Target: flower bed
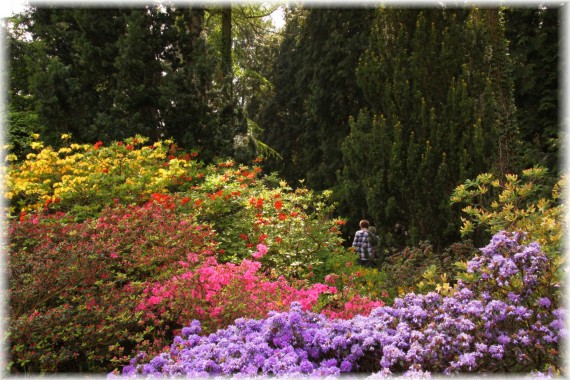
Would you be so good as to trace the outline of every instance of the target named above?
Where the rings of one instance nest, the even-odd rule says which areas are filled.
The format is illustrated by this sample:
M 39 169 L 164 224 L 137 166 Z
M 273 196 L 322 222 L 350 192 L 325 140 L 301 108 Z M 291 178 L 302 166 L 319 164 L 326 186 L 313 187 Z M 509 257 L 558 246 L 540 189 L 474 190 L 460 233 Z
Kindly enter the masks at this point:
M 409 293 L 389 307 L 379 307 L 368 316 L 357 316 L 348 320 L 330 320 L 321 314 L 304 311 L 299 303 L 295 303 L 289 312 L 273 312 L 263 320 L 239 319 L 227 328 L 208 335 L 202 335 L 199 323 L 194 321 L 176 337 L 168 350 L 151 359 L 140 353 L 122 371 L 121 375 L 204 376 L 211 374 L 238 375 L 336 375 L 348 372 L 374 372 L 384 376 L 395 373 L 418 374 L 434 373 L 451 374 L 469 372 L 523 372 L 544 371 L 557 374 L 561 364 L 558 352 L 560 341 L 566 334 L 563 324 L 564 312 L 558 305 L 558 290 L 543 281 L 548 281 L 549 260 L 537 243 L 522 245 L 519 234 L 500 232 L 494 236 L 489 245 L 481 250 L 481 254 L 469 262 L 467 272 L 474 276 L 473 281 L 460 281 L 452 295 L 442 296 L 434 292 L 423 295 Z

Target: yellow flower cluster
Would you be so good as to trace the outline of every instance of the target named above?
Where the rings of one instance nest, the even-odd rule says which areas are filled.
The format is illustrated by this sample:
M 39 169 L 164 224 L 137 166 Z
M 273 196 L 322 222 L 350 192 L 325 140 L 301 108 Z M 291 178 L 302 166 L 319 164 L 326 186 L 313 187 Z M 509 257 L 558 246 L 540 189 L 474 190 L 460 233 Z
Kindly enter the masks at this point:
M 26 159 L 20 162 L 12 154 L 5 158 L 10 162 L 5 174 L 5 199 L 10 200 L 9 214 L 40 210 L 49 205 L 55 209 L 68 210 L 75 206 L 111 203 L 116 198 L 131 203 L 137 202 L 155 192 L 164 193 L 182 177 L 192 177 L 197 169 L 195 161 L 172 158 L 168 159 L 168 150 L 173 141 L 160 141 L 151 145 L 143 145 L 149 140 L 138 135 L 121 142 L 115 142 L 106 147 L 100 142 L 94 145 L 84 144 L 71 144 L 56 151 L 49 147 L 44 147 L 42 142 L 34 141 L 30 146 L 35 152 L 27 155 Z M 62 140 L 67 141 L 71 136 L 61 135 Z

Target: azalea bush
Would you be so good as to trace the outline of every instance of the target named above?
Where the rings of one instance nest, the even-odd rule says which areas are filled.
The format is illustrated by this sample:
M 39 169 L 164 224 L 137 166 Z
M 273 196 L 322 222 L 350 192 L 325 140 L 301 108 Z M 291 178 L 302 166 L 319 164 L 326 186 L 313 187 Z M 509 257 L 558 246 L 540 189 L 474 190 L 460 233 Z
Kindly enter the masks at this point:
M 233 161 L 227 161 L 209 168 L 199 192 L 195 190 L 179 193 L 192 200 L 186 205 L 187 211 L 193 213 L 205 223 L 210 223 L 217 232 L 220 249 L 226 253 L 219 258 L 223 261 L 238 264 L 241 260 L 250 259 L 258 244 L 264 244 L 270 248 L 262 261 L 264 269 L 271 269 L 276 276 L 283 275 L 289 279 L 303 279 L 314 282 L 312 278 L 314 269 L 321 265 L 323 258 L 336 255 L 344 250 L 338 226 L 345 222 L 340 219 L 330 218 L 335 205 L 328 201 L 330 192 L 318 193 L 302 188 L 294 190 L 273 175 L 258 178 L 259 168 L 254 166 L 253 171 L 246 167 L 233 168 Z
M 452 375 L 460 373 L 537 372 L 561 375 L 560 343 L 567 333 L 564 327 L 564 314 L 552 284 L 542 278 L 552 263 L 537 243 L 523 243 L 523 235 L 499 231 L 477 257 L 468 262 L 468 272 L 473 275 L 473 281 L 459 281 L 454 292 L 446 297 L 435 292 L 422 295 L 410 293 L 396 300 L 393 306 L 376 308 L 369 316 L 360 316 L 347 320 L 329 320 L 325 315 L 304 311 L 300 304 L 294 304 L 289 312 L 271 312 L 265 320 L 239 319 L 229 327 L 208 335 L 202 335 L 199 321 L 193 321 L 175 337 L 169 349 L 156 356 L 141 353 L 132 358 L 131 363 L 113 374 L 129 377 L 139 375 L 165 376 L 247 375 L 337 375 L 350 372 L 373 372 L 378 377 L 400 374 L 427 376 L 431 373 Z
M 230 325 L 235 319 L 243 317 L 254 318 L 264 318 L 269 311 L 287 311 L 292 302 L 299 302 L 304 310 L 314 310 L 322 298 L 328 298 L 340 294 L 335 286 L 318 283 L 305 287 L 301 284 L 292 284 L 283 277 L 273 278 L 264 274 L 261 270 L 261 263 L 257 260 L 269 252 L 266 246 L 259 244 L 254 255 L 254 261 L 244 260 L 238 265 L 231 263 L 220 264 L 213 258 L 206 260 L 199 268 L 174 277 L 164 282 L 157 282 L 145 290 L 146 296 L 138 306 L 138 310 L 144 310 L 144 318 L 174 320 L 182 327 L 188 324 L 194 319 L 200 320 L 204 332 L 212 332 Z M 325 309 L 320 305 L 319 310 L 327 315 L 339 318 L 350 318 L 358 314 L 368 315 L 373 308 L 383 305 L 382 301 L 374 301 L 366 297 L 360 297 L 355 291 L 347 293 L 348 286 L 334 304 L 330 303 Z
M 306 189 L 293 189 L 273 175 L 263 176 L 258 158 L 249 166 L 228 160 L 206 165 L 197 160 L 198 152 L 194 151 L 188 153 L 181 150 L 170 140 L 159 141 L 149 146 L 145 137 L 137 136 L 123 141 L 109 143 L 99 142 L 93 145 L 72 143 L 56 151 L 37 140 L 31 145 L 36 153 L 29 153 L 26 158 L 9 157 L 12 162 L 7 169 L 5 198 L 11 202 L 7 215 L 13 219 L 30 212 L 65 212 L 79 221 L 89 217 L 98 217 L 104 208 L 113 204 L 140 205 L 150 200 L 157 201 L 179 213 L 192 215 L 196 221 L 215 229 L 221 252 L 226 252 L 219 260 L 236 264 L 252 255 L 257 244 L 263 243 L 271 247 L 263 262 L 264 268 L 272 268 L 277 275 L 314 282 L 311 278 L 313 269 L 322 263 L 322 259 L 344 250 L 338 226 L 345 222 L 331 217 L 334 206 L 329 200 L 330 192 L 319 193 Z
M 240 317 L 263 317 L 271 310 L 286 310 L 293 301 L 300 301 L 308 311 L 316 306 L 320 296 L 337 293 L 336 287 L 320 284 L 307 285 L 304 280 L 296 284 L 264 273 L 260 260 L 268 253 L 267 247 L 260 244 L 252 256 L 252 261 L 245 260 L 238 264 L 217 262 L 215 236 L 210 228 L 197 224 L 186 214 L 176 213 L 172 208 L 176 198 L 156 197 L 142 206 L 117 206 L 104 210 L 100 218 L 78 222 L 61 212 L 46 215 L 28 214 L 12 222 L 10 227 L 9 288 L 9 333 L 11 352 L 10 364 L 12 372 L 98 371 L 108 369 L 114 363 L 119 363 L 135 350 L 157 351 L 172 334 L 193 319 L 200 319 L 208 332 L 227 326 Z M 350 294 L 326 310 L 341 317 L 351 317 L 358 313 L 368 313 L 382 302 Z
M 96 216 L 106 206 L 112 205 L 116 199 L 125 204 L 138 204 L 146 202 L 152 193 L 163 193 L 196 177 L 200 164 L 191 159 L 198 154 L 194 152 L 178 158 L 171 154 L 174 147 L 173 142 L 168 140 L 156 142 L 152 145 L 144 145 L 149 140 L 139 135 L 119 142 L 113 142 L 107 146 L 102 141 L 93 145 L 70 143 L 56 151 L 37 140 L 31 145 L 35 153 L 30 153 L 23 159 L 8 155 L 12 163 L 8 168 L 6 176 L 6 191 L 5 196 L 10 202 L 10 215 L 17 215 L 21 212 L 48 210 L 69 212 L 81 219 Z
M 136 348 L 159 345 L 168 326 L 162 326 L 166 321 L 156 324 L 144 323 L 141 312 L 136 311 L 148 279 L 168 278 L 195 266 L 206 257 L 214 255 L 215 246 L 210 229 L 197 224 L 186 216 L 177 215 L 153 201 L 141 206 L 119 206 L 107 209 L 100 218 L 77 223 L 62 213 L 49 215 L 29 214 L 11 222 L 9 230 L 8 286 L 10 299 L 8 332 L 11 350 L 11 371 L 44 371 L 103 370 L 108 367 L 111 360 Z
M 335 287 L 339 290 L 335 295 L 323 298 L 321 303 L 326 304 L 335 303 L 341 300 L 346 299 L 349 294 L 351 298 L 357 294 L 360 296 L 373 299 L 380 299 L 385 302 L 391 300 L 395 294 L 389 294 L 388 290 L 393 287 L 393 283 L 390 283 L 384 272 L 374 267 L 367 267 L 357 264 L 356 259 L 357 255 L 349 250 L 344 250 L 332 255 L 322 256 L 322 264 L 314 269 L 315 280 Z

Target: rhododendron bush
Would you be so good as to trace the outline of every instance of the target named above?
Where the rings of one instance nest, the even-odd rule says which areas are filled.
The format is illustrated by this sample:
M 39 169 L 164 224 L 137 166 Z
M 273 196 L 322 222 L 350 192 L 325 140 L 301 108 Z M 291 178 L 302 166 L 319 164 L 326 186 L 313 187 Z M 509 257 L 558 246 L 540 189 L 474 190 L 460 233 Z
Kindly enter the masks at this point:
M 202 377 L 210 374 L 269 375 L 336 375 L 349 372 L 377 372 L 376 378 L 393 374 L 426 375 L 430 373 L 453 374 L 471 372 L 541 372 L 560 375 L 561 362 L 559 354 L 561 339 L 566 336 L 563 310 L 560 306 L 556 288 L 549 278 L 542 278 L 551 263 L 537 243 L 521 244 L 521 235 L 501 232 L 468 264 L 468 272 L 476 276 L 476 281 L 466 282 L 460 281 L 452 295 L 444 296 L 434 292 L 423 295 L 411 293 L 396 301 L 392 307 L 378 307 L 368 316 L 357 316 L 348 320 L 330 320 L 321 314 L 307 312 L 296 302 L 288 312 L 271 312 L 265 320 L 239 319 L 227 328 L 208 335 L 202 335 L 199 321 L 192 322 L 175 337 L 169 349 L 153 358 L 141 352 L 120 373 L 124 376 L 141 375 L 166 376 L 185 375 Z

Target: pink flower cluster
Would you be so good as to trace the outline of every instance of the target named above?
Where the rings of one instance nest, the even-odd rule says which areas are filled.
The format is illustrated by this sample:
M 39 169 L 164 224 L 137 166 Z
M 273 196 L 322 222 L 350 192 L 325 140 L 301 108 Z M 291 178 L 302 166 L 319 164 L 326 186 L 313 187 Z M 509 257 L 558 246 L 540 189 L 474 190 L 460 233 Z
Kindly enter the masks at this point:
M 298 302 L 304 310 L 311 310 L 316 306 L 320 295 L 333 295 L 338 292 L 337 288 L 319 283 L 303 288 L 295 288 L 283 277 L 271 278 L 260 271 L 261 265 L 259 261 L 244 260 L 238 265 L 231 263 L 220 264 L 214 257 L 207 257 L 201 266 L 148 287 L 145 291 L 145 298 L 139 304 L 137 309 L 145 312 L 146 318 L 160 320 L 165 313 L 171 313 L 178 316 L 177 323 L 182 327 L 194 319 L 201 320 L 205 331 L 213 331 L 227 326 L 238 318 L 265 318 L 270 311 L 286 311 L 293 302 Z M 332 318 L 350 318 L 357 314 L 368 315 L 373 308 L 384 305 L 381 301 L 372 301 L 357 295 L 345 302 L 341 310 L 323 310 L 325 314 Z M 267 252 L 267 246 L 260 244 L 256 253 L 261 256 Z
M 268 251 L 268 247 L 263 244 L 258 244 L 257 247 L 257 251 L 252 254 L 252 255 L 255 259 L 259 259 L 265 255 Z
M 341 310 L 325 309 L 321 313 L 332 319 L 350 319 L 358 315 L 368 316 L 375 308 L 385 306 L 384 302 L 380 300 L 376 301 L 370 299 L 356 294 L 349 300 L 343 304 Z

